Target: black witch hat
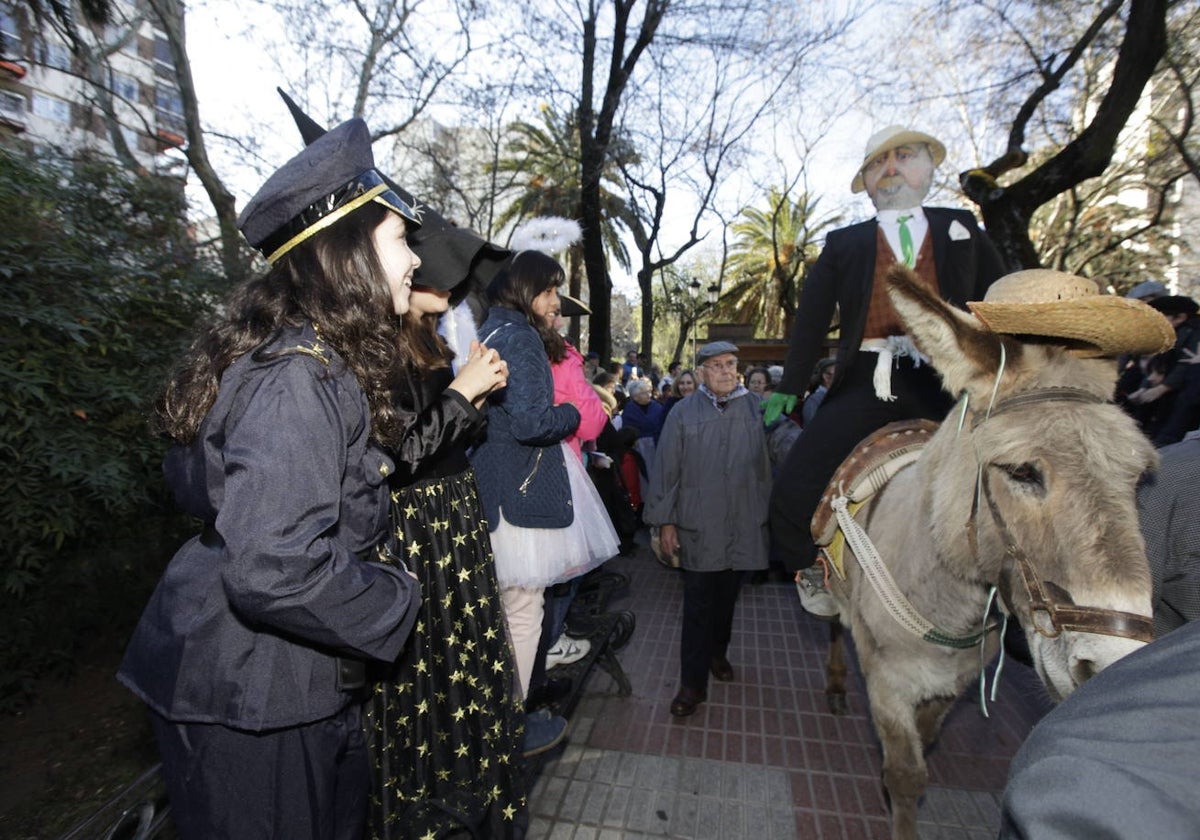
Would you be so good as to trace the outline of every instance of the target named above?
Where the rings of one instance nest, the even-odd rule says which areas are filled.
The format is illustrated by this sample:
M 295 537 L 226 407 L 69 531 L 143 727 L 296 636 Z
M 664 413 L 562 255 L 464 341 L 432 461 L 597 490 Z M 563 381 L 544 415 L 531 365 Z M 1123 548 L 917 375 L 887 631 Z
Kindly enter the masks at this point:
M 511 251 L 489 242 L 469 229 L 456 226 L 434 209 L 420 203 L 406 190 L 387 177 L 383 176 L 393 191 L 421 214 L 421 226 L 408 234 L 409 244 L 422 262 L 414 275 L 414 284 L 442 290 L 450 290 L 452 303 L 457 303 L 473 291 L 481 292 L 512 256 Z M 326 130 L 305 113 L 281 88 L 276 88 L 294 118 L 306 146 L 326 134 Z

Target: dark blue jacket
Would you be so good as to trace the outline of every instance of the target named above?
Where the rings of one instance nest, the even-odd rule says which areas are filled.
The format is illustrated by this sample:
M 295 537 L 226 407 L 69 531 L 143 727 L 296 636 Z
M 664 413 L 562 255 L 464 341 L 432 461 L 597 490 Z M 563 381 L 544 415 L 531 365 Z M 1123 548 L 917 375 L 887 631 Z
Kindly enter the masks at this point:
M 637 430 L 639 437 L 652 437 L 657 445 L 667 414 L 667 409 L 660 403 L 653 399 L 644 407 L 638 404 L 634 399 L 630 398 L 626 403 L 621 413 L 624 428 L 632 428 Z
M 501 506 L 507 521 L 520 527 L 559 528 L 569 526 L 574 518 L 569 482 L 560 442 L 578 427 L 581 415 L 572 404 L 553 405 L 554 390 L 550 364 L 541 338 L 521 312 L 501 307 L 492 307 L 478 333 L 485 346 L 497 350 L 508 366 L 508 386 L 489 397 L 490 407 L 486 436 L 470 456 L 491 531 L 499 525 Z
M 365 560 L 386 533 L 390 458 L 369 441 L 368 401 L 351 372 L 308 328 L 289 330 L 260 351 L 242 356 L 222 376 L 217 397 L 192 444 L 172 449 L 163 468 L 176 502 L 207 525 L 204 536 L 191 539 L 175 554 L 133 634 L 117 677 L 169 721 L 214 723 L 254 731 L 308 723 L 333 715 L 358 698 L 338 688 L 338 656 L 391 661 L 398 655 L 416 617 L 417 584 L 402 570 Z

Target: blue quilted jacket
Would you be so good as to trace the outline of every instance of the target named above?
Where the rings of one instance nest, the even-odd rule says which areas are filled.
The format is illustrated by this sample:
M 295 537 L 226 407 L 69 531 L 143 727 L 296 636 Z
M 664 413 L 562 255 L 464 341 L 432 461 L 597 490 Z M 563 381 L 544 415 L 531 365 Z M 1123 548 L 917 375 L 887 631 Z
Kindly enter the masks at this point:
M 554 405 L 552 372 L 541 338 L 522 313 L 503 307 L 492 307 L 479 331 L 481 342 L 498 351 L 509 367 L 508 386 L 491 396 L 486 437 L 470 455 L 488 522 L 493 531 L 499 523 L 501 506 L 507 521 L 520 527 L 559 528 L 569 526 L 574 518 L 569 482 L 560 442 L 578 427 L 581 415 L 572 404 Z

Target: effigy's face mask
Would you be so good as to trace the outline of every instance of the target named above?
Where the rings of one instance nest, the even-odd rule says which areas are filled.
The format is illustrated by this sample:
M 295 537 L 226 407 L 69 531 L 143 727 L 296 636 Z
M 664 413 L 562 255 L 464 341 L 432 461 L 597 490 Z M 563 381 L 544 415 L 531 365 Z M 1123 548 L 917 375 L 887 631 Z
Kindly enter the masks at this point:
M 927 146 L 923 143 L 898 146 L 874 157 L 862 168 L 862 175 L 864 187 L 877 210 L 897 209 L 902 210 L 920 206 L 930 191 L 935 167 Z

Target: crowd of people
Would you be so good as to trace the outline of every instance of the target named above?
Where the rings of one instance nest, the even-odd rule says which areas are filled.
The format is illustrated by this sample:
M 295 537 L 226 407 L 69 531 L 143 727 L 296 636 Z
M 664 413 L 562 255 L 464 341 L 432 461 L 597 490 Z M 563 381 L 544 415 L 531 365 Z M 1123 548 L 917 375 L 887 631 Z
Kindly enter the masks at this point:
M 354 118 L 326 132 L 289 104 L 308 145 L 269 178 L 239 216 L 239 228 L 271 268 L 238 288 L 181 359 L 157 406 L 158 427 L 173 443 L 163 466 L 172 495 L 203 527 L 173 558 L 131 639 L 118 677 L 149 705 L 177 829 L 184 838 L 521 837 L 526 829 L 525 760 L 562 742 L 568 723 L 548 709 L 567 689 L 552 670 L 588 654 L 587 634 L 572 634 L 570 605 L 582 578 L 651 527 L 661 561 L 680 570 L 684 595 L 675 717 L 691 716 L 706 698 L 709 679 L 735 680 L 728 652 L 740 586 L 771 565 L 796 581 L 806 610 L 823 617 L 837 615 L 822 582 L 808 521 L 833 470 L 859 438 L 897 418 L 943 418 L 951 400 L 904 331 L 880 280 L 894 262 L 903 262 L 953 306 L 981 300 L 1000 272 L 996 251 L 967 211 L 921 206 L 945 147 L 930 135 L 893 125 L 871 137 L 851 189 L 869 194 L 878 218 L 832 232 L 806 283 L 784 366 L 742 366 L 736 345 L 714 340 L 696 350 L 691 369 L 674 360 L 663 370 L 635 350 L 609 364 L 563 339 L 564 318 L 587 315 L 587 305 L 561 293 L 563 267 L 541 250 L 506 251 L 452 225 L 375 168 L 368 125 Z M 1173 323 L 1178 340 L 1168 352 L 1122 360 L 1122 398 L 1157 443 L 1175 442 L 1198 425 L 1198 305 L 1159 286 L 1140 290 Z M 1197 601 L 1186 587 L 1168 601 L 1179 621 L 1194 619 Z M 836 310 L 841 330 L 832 356 L 825 341 Z M 1194 573 L 1184 551 L 1171 581 Z M 1189 480 L 1167 472 L 1170 488 Z

